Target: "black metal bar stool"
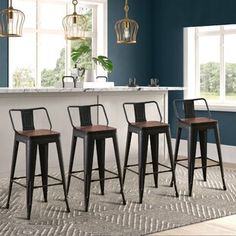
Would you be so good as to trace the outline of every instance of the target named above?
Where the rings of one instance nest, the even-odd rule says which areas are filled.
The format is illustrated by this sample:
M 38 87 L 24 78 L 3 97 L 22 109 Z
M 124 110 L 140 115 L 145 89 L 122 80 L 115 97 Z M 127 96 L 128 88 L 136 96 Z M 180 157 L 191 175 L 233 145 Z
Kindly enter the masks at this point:
M 26 188 L 27 214 L 27 219 L 30 219 L 31 215 L 32 204 L 33 194 L 33 189 L 36 188 L 43 187 L 44 201 L 47 202 L 47 190 L 48 186 L 63 185 L 64 194 L 66 206 L 68 212 L 70 211 L 67 199 L 66 192 L 65 178 L 63 160 L 61 147 L 60 140 L 60 133 L 52 130 L 52 126 L 48 112 L 45 107 L 37 107 L 39 108 L 21 109 L 13 109 L 9 110 L 10 117 L 13 128 L 15 132 L 14 144 L 12 161 L 10 179 L 8 198 L 6 207 L 9 208 L 11 194 L 13 182 L 18 184 Z M 48 175 L 48 143 L 56 143 L 57 150 L 60 169 L 61 175 L 61 180 L 52 176 Z M 21 142 L 26 145 L 26 177 L 14 177 L 15 168 L 19 144 Z M 35 114 L 36 112 L 38 117 L 40 112 L 40 119 L 45 120 L 48 124 L 49 128 L 45 129 L 35 129 Z M 36 158 L 37 148 L 38 146 L 39 148 L 41 171 L 41 175 L 35 175 Z M 34 180 L 35 176 L 42 176 L 42 186 L 34 186 Z M 16 126 L 16 118 L 18 118 L 21 117 L 22 129 L 17 131 Z M 56 183 L 48 184 L 48 177 L 56 181 Z M 23 178 L 26 178 L 26 185 L 25 185 L 18 181 Z M 19 117 L 16 115 L 19 114 Z
M 123 107 L 126 119 L 128 123 L 128 127 L 126 147 L 125 154 L 124 169 L 123 176 L 123 181 L 125 181 L 126 171 L 127 169 L 139 175 L 139 203 L 142 203 L 144 189 L 145 175 L 153 174 L 154 178 L 155 187 L 158 187 L 158 173 L 171 172 L 174 183 L 176 197 L 178 197 L 178 192 L 177 190 L 175 176 L 173 162 L 173 154 L 172 150 L 170 132 L 169 125 L 162 122 L 162 118 L 160 110 L 157 102 L 153 101 L 145 101 L 147 102 L 128 103 L 124 103 Z M 170 167 L 166 165 L 159 163 L 158 153 L 159 147 L 159 134 L 161 134 L 164 133 L 166 137 L 170 163 Z M 138 136 L 138 164 L 129 165 L 128 162 L 132 133 L 136 133 Z M 154 104 L 157 110 L 157 119 L 159 115 L 159 120 L 151 121 L 146 121 L 146 113 L 145 108 L 147 104 Z M 149 137 L 151 142 L 151 146 L 152 162 L 147 163 L 147 153 L 148 141 Z M 135 121 L 131 122 L 128 117 L 128 113 L 127 112 L 128 106 L 131 106 L 134 113 L 134 117 Z M 146 164 L 153 164 L 153 173 L 146 173 Z M 134 171 L 131 167 L 138 166 L 138 172 Z M 163 170 L 159 170 L 159 166 L 164 167 Z
M 104 195 L 104 180 L 118 178 L 120 183 L 120 192 L 122 196 L 123 204 L 127 204 L 126 203 L 123 191 L 122 178 L 120 162 L 119 154 L 116 131 L 116 128 L 110 127 L 108 125 L 108 120 L 106 112 L 104 106 L 101 104 L 91 104 L 93 105 L 77 106 L 68 106 L 68 112 L 73 129 L 71 149 L 69 168 L 68 178 L 67 193 L 68 195 L 70 184 L 71 178 L 72 176 L 83 181 L 84 181 L 84 189 L 85 207 L 85 211 L 88 211 L 89 200 L 90 194 L 90 186 L 92 181 L 100 181 L 101 194 Z M 117 168 L 118 174 L 105 168 L 105 140 L 112 137 L 114 149 Z M 84 146 L 84 170 L 73 171 L 73 166 L 77 137 L 82 138 Z M 93 125 L 92 122 L 92 112 L 98 115 L 101 111 L 103 113 L 106 121 L 106 125 L 99 125 L 101 124 Z M 92 168 L 93 164 L 93 159 L 94 145 L 96 141 L 98 168 L 94 169 Z M 93 170 L 98 170 L 99 174 L 99 179 L 92 180 L 91 178 Z M 75 125 L 76 121 L 73 114 L 79 115 L 79 119 L 80 126 L 78 127 Z M 84 172 L 84 179 L 80 178 L 77 174 L 83 172 Z M 105 177 L 105 172 L 109 172 L 111 175 L 111 177 Z
M 212 167 L 219 166 L 221 172 L 223 187 L 224 191 L 226 188 L 224 177 L 220 139 L 219 128 L 217 120 L 211 118 L 211 114 L 206 100 L 203 98 L 197 98 L 195 99 L 178 99 L 174 100 L 174 108 L 175 114 L 177 118 L 177 130 L 175 150 L 174 157 L 174 165 L 178 164 L 184 167 L 188 168 L 188 180 L 189 196 L 192 196 L 192 191 L 194 175 L 194 169 L 202 168 L 204 181 L 206 181 L 207 167 Z M 218 155 L 219 161 L 216 161 L 207 157 L 207 134 L 210 129 L 214 130 L 214 134 Z M 188 145 L 188 150 L 187 159 L 183 158 L 178 160 L 178 154 L 181 135 L 182 129 L 186 129 L 188 133 L 188 139 L 187 137 Z M 201 104 L 207 112 L 207 116 L 203 117 L 198 114 L 195 108 L 196 103 L 201 103 Z M 196 158 L 196 152 L 198 135 L 199 135 L 200 150 L 201 156 Z M 201 167 L 195 167 L 195 159 L 201 159 L 202 165 Z M 188 161 L 188 165 L 181 164 L 186 160 Z M 208 160 L 214 163 L 211 164 L 207 164 Z

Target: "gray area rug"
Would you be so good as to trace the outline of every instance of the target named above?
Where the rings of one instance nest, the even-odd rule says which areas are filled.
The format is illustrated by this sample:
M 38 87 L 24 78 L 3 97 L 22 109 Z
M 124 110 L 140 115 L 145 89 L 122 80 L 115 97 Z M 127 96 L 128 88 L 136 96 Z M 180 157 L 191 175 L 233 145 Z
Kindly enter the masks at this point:
M 174 192 L 174 188 L 169 188 L 170 173 L 163 174 L 159 175 L 159 188 L 153 188 L 153 176 L 146 176 L 143 204 L 138 204 L 138 176 L 130 172 L 127 173 L 127 177 L 125 185 L 125 194 L 127 202 L 125 206 L 121 204 L 121 196 L 119 193 L 119 187 L 118 180 L 113 180 L 105 182 L 105 196 L 99 195 L 99 182 L 92 183 L 89 212 L 84 212 L 83 193 L 83 182 L 73 178 L 72 181 L 69 196 L 69 201 L 71 212 L 67 214 L 63 199 L 62 186 L 49 187 L 48 203 L 44 203 L 41 189 L 35 189 L 32 211 L 32 216 L 30 221 L 26 220 L 25 189 L 15 184 L 13 187 L 10 209 L 5 209 L 8 187 L 8 178 L 0 178 L 0 235 L 72 235 L 143 235 L 191 224 L 230 215 L 236 213 L 236 171 L 231 169 L 225 169 L 225 175 L 227 187 L 227 191 L 223 191 L 220 176 L 220 172 L 218 168 L 210 168 L 207 176 L 209 181 L 205 182 L 202 181 L 202 174 L 200 170 L 195 171 L 195 178 L 192 197 L 187 197 L 187 170 L 178 166 L 176 175 L 180 197 L 176 198 Z M 41 182 L 40 178 L 37 182 Z

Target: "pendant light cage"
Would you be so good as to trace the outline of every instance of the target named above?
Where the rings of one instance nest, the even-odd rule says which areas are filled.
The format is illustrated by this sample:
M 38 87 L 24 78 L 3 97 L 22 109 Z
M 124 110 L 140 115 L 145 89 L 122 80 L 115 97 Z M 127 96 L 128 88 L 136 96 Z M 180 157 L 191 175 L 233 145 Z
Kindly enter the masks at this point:
M 120 20 L 116 22 L 115 26 L 115 30 L 118 44 L 131 44 L 136 43 L 136 39 L 138 31 L 139 26 L 137 22 L 135 20 L 129 19 L 128 14 L 129 9 L 128 4 L 128 0 L 126 0 L 125 3 L 124 12 L 125 10 L 125 18 Z
M 77 0 L 73 0 L 72 3 L 74 6 L 74 10 L 73 14 L 66 15 L 63 19 L 63 26 L 65 34 L 65 39 L 72 40 L 84 39 L 86 30 L 87 21 L 85 16 L 76 13 L 76 7 L 78 3 L 78 1 Z
M 25 20 L 25 16 L 23 12 L 17 9 L 14 9 L 12 6 L 12 1 L 10 1 L 10 4 L 8 8 L 0 11 L 0 37 L 20 37 L 22 36 L 23 26 Z

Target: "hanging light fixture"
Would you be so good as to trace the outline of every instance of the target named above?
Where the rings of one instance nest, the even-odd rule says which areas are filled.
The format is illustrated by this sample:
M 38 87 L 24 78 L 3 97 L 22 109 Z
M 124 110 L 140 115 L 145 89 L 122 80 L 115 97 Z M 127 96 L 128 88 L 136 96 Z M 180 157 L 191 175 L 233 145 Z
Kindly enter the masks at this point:
M 72 0 L 72 4 L 74 5 L 74 10 L 73 14 L 66 15 L 63 19 L 63 25 L 65 33 L 65 38 L 69 40 L 77 40 L 83 38 L 85 38 L 86 22 L 87 22 L 85 16 L 77 14 L 76 9 L 78 2 L 77 0 Z
M 125 0 L 125 4 L 124 8 L 125 14 L 125 18 L 116 22 L 115 27 L 116 34 L 117 38 L 117 43 L 120 44 L 129 44 L 136 43 L 136 38 L 138 30 L 139 27 L 137 22 L 128 18 L 128 10 L 129 12 L 128 0 Z
M 0 11 L 0 37 L 18 37 L 22 36 L 22 31 L 25 18 L 25 16 L 23 12 L 12 7 L 12 0 L 10 0 L 10 3 L 8 8 Z

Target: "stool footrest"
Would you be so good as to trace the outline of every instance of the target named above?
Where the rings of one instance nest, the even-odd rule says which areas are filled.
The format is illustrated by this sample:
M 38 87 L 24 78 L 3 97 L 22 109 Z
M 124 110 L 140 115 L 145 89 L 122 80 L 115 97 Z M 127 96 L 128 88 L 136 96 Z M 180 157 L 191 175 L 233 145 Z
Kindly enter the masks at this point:
M 212 161 L 213 162 L 217 164 L 212 164 L 206 165 L 205 167 L 199 166 L 201 167 L 194 167 L 194 169 L 199 169 L 211 167 L 215 167 L 220 165 L 221 164 L 217 161 L 207 157 L 206 160 Z M 188 168 L 188 166 L 180 163 L 178 162 L 187 161 L 188 161 L 188 158 L 183 159 L 177 160 L 176 159 L 176 164 L 177 164 L 185 168 Z M 201 159 L 201 157 L 195 157 L 195 159 Z
M 162 173 L 170 172 L 172 171 L 171 167 L 170 167 L 158 162 L 157 165 L 160 166 L 161 166 L 168 169 L 169 170 L 165 170 L 153 172 L 145 173 L 145 175 L 157 174 Z M 130 167 L 134 167 L 139 165 L 137 164 L 129 164 L 131 165 L 127 165 L 125 168 L 125 169 L 130 171 L 136 174 L 138 174 L 140 173 L 134 170 L 129 168 Z M 151 164 L 153 164 L 153 162 L 150 162 L 146 163 L 146 165 Z
M 33 187 L 35 188 L 33 189 L 40 188 L 47 186 L 49 187 L 50 186 L 62 185 L 63 184 L 61 179 L 59 179 L 50 175 L 47 175 L 47 178 L 50 178 L 59 182 L 60 183 L 53 183 L 45 185 L 39 185 Z M 19 182 L 17 181 L 21 179 L 26 179 L 26 176 L 21 176 L 19 177 L 14 177 L 12 181 L 13 182 L 25 188 L 27 187 L 26 185 Z M 36 177 L 42 177 L 42 175 L 41 174 L 37 174 L 37 175 L 34 176 Z
M 172 172 L 171 168 L 170 170 L 166 170 L 154 172 L 145 173 L 145 175 L 151 175 L 156 173 L 159 174 L 163 173 Z
M 104 169 L 104 171 L 114 175 L 116 175 L 112 177 L 108 177 L 99 179 L 91 179 L 91 182 L 94 182 L 104 180 L 115 179 L 119 178 L 118 174 L 110 170 L 106 169 Z M 76 171 L 72 171 L 71 173 L 71 176 L 78 179 L 82 181 L 84 181 L 84 179 L 74 174 L 83 173 L 84 173 L 84 170 L 80 170 Z M 100 170 L 98 168 L 94 168 L 93 170 L 92 168 L 92 171 L 96 171 Z

